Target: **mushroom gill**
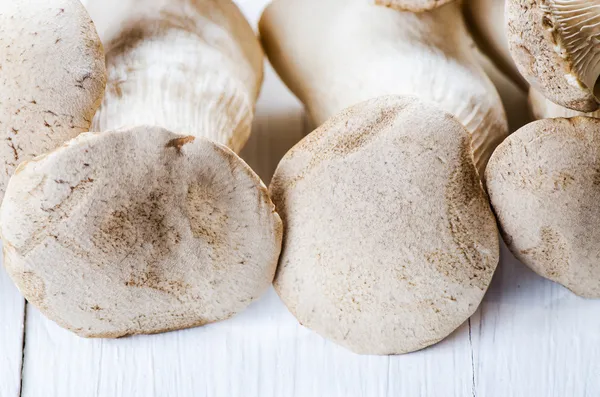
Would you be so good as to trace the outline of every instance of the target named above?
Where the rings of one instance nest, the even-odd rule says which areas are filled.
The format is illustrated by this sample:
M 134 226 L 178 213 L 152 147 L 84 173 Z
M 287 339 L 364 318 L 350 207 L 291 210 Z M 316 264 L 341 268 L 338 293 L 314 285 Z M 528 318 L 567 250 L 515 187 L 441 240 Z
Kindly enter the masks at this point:
M 570 57 L 573 65 L 573 74 L 600 102 L 600 84 L 599 80 L 600 74 L 600 0 L 548 0 L 546 4 L 541 7 L 546 14 L 546 22 L 549 29 L 556 33 L 557 41 L 557 51 L 565 58 Z

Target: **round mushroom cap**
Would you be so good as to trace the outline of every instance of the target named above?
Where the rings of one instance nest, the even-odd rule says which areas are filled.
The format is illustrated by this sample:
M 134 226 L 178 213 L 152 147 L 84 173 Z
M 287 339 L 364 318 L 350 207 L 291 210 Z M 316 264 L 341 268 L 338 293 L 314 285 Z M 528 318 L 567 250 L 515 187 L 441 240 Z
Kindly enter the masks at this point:
M 397 9 L 403 11 L 418 12 L 422 12 L 431 10 L 442 6 L 456 0 L 375 0 L 376 4 L 385 6 Z
M 530 87 L 528 100 L 531 113 L 536 120 L 551 118 L 569 118 L 579 116 L 596 117 L 600 117 L 600 111 L 598 111 L 587 113 L 575 111 L 556 104 L 548 99 L 538 91 Z
M 53 152 L 21 165 L 10 181 L 0 212 L 1 229 L 7 271 L 26 298 L 48 317 L 67 329 L 85 337 L 120 337 L 125 335 L 154 333 L 197 326 L 228 318 L 245 308 L 271 285 L 281 247 L 282 225 L 264 185 L 248 166 L 228 148 L 204 139 L 178 135 L 157 127 L 140 127 L 133 129 L 98 134 L 86 133 Z
M 507 33 L 511 53 L 520 71 L 531 85 L 550 100 L 567 108 L 583 112 L 592 112 L 600 107 L 600 85 L 598 81 L 600 70 L 600 0 L 507 0 L 506 7 Z
M 106 82 L 106 74 L 102 44 L 86 11 L 78 0 L 11 0 L 0 2 L 0 141 L 5 142 L 0 147 L 0 200 L 15 168 L 22 162 L 53 149 L 81 133 L 89 130 L 94 114 L 101 103 Z
M 530 123 L 513 134 L 496 150 L 491 159 L 486 172 L 487 188 L 506 243 L 515 256 L 539 275 L 559 283 L 581 296 L 600 298 L 600 267 L 598 263 L 600 256 L 600 204 L 598 200 L 600 193 L 600 119 L 576 117 L 569 119 L 547 119 Z
M 398 354 L 418 350 L 440 341 L 461 325 L 477 308 L 491 280 L 499 258 L 498 230 L 474 163 L 469 134 L 456 119 L 434 106 L 410 97 L 382 97 L 356 105 L 339 113 L 289 151 L 278 166 L 270 188 L 274 202 L 284 222 L 285 233 L 283 249 L 274 283 L 276 291 L 299 322 L 333 341 L 361 354 Z

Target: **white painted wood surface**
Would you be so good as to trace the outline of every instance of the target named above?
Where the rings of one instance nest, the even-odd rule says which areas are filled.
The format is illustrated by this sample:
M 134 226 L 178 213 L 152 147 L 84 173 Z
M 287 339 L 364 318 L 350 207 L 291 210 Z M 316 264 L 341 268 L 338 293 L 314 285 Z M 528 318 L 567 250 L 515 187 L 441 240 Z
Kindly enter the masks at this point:
M 361 397 L 398 396 L 561 397 L 600 396 L 600 302 L 579 298 L 560 286 L 540 278 L 518 262 L 503 248 L 501 263 L 489 292 L 478 312 L 449 338 L 430 348 L 409 355 L 389 357 L 359 356 L 338 347 L 299 325 L 286 309 L 272 290 L 247 310 L 231 320 L 199 328 L 160 335 L 135 337 L 118 340 L 88 340 L 79 338 L 48 321 L 34 307 L 28 306 L 23 356 L 23 300 L 0 269 L 0 397 L 168 397 L 233 396 L 256 397 Z M 282 155 L 309 130 L 301 105 L 268 67 L 251 139 L 242 155 L 267 183 Z M 502 80 L 505 103 L 514 111 L 524 110 L 525 98 Z M 239 0 L 250 21 L 256 22 L 267 0 Z M 523 118 L 511 111 L 513 126 L 523 122 Z M 22 355 L 22 388 L 20 392 Z
M 24 300 L 11 281 L 2 266 L 0 266 L 0 397 L 15 397 L 19 395 L 21 379 L 21 368 L 24 328 Z

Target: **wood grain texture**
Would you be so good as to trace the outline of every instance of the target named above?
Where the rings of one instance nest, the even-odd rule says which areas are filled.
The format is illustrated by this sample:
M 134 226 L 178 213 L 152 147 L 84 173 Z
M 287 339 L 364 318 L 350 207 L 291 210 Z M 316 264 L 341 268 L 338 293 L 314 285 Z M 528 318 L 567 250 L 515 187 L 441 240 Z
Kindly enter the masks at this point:
M 480 310 L 449 338 L 432 347 L 409 355 L 390 357 L 358 356 L 325 340 L 297 323 L 272 290 L 233 319 L 204 327 L 159 335 L 135 337 L 117 340 L 89 340 L 79 338 L 46 319 L 32 307 L 28 307 L 22 397 L 190 397 L 213 396 L 276 397 L 378 397 L 382 396 L 529 397 L 600 396 L 600 302 L 578 298 L 562 287 L 538 277 L 518 262 L 503 248 L 501 264 Z M 282 155 L 309 131 L 302 106 L 281 83 L 268 67 L 251 139 L 242 155 L 267 183 Z M 0 397 L 17 397 L 19 393 L 23 316 L 23 300 L 0 269 Z M 250 21 L 256 22 L 267 0 L 239 0 Z M 516 103 L 525 99 L 509 89 L 505 97 L 506 103 Z
M 474 364 L 477 395 L 489 397 L 526 396 L 600 396 L 600 301 L 580 298 L 562 286 L 542 278 L 515 259 L 503 244 L 501 265 L 497 271 L 492 285 L 477 315 L 471 318 L 474 352 Z
M 408 356 L 398 357 L 360 357 L 323 339 L 307 329 L 301 327 L 282 305 L 272 289 L 265 297 L 232 320 L 200 328 L 161 335 L 137 337 L 120 340 L 89 340 L 81 339 L 59 328 L 32 309 L 28 321 L 35 326 L 28 328 L 23 396 L 256 396 L 265 397 L 296 396 L 349 396 L 444 395 L 469 396 L 472 391 L 470 357 L 468 345 L 468 329 L 464 328 L 448 340 L 431 349 Z
M 6 273 L 4 268 L 0 264 L 0 397 L 19 397 L 21 378 L 21 369 L 24 325 L 24 307 L 25 301 Z

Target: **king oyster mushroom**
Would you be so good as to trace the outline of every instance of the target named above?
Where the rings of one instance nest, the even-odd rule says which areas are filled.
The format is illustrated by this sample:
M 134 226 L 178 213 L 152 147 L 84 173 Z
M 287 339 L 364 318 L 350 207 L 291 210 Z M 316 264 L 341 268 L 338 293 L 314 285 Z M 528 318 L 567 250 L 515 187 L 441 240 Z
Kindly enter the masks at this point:
M 109 128 L 140 121 L 174 127 L 179 132 L 189 128 L 185 136 L 157 126 L 130 127 L 98 133 L 84 133 L 55 150 L 21 164 L 10 181 L 0 211 L 0 226 L 7 270 L 27 300 L 60 325 L 85 337 L 111 337 L 160 332 L 200 325 L 230 317 L 261 295 L 272 282 L 281 246 L 282 224 L 261 180 L 232 150 L 202 137 L 212 137 L 240 146 L 245 139 L 244 126 L 248 121 L 256 93 L 249 88 L 259 84 L 258 74 L 250 72 L 254 57 L 260 57 L 260 52 L 242 62 L 245 53 L 234 42 L 238 34 L 212 34 L 240 30 L 229 23 L 240 19 L 239 11 L 228 0 L 210 1 L 178 1 L 179 8 L 166 5 L 165 12 L 155 12 L 156 20 L 145 20 L 144 27 L 128 23 L 117 37 L 128 38 L 127 44 L 113 46 L 107 57 L 110 85 L 97 122 Z M 195 98 L 196 109 L 186 104 L 184 121 L 178 109 L 166 110 L 159 99 L 164 90 L 166 99 Z M 200 88 L 185 67 L 189 59 L 203 59 L 203 65 L 194 63 Z M 240 69 L 249 73 L 244 86 L 236 86 Z M 51 0 L 66 7 L 80 7 L 75 1 Z M 64 29 L 78 30 L 77 20 L 67 19 L 62 24 L 76 23 Z M 191 17 L 168 12 L 197 10 Z M 20 18 L 31 18 L 30 14 L 15 13 L 13 24 Z M 239 69 L 233 68 L 229 59 L 239 57 Z M 193 26 L 209 26 L 188 35 Z M 218 50 L 204 44 L 219 42 Z M 154 64 L 159 54 L 168 59 Z M 42 6 L 34 14 L 47 12 Z M 222 23 L 221 31 L 211 24 Z M 76 40 L 73 50 L 83 44 Z M 181 60 L 169 54 L 180 53 Z M 203 17 L 214 22 L 199 22 Z M 203 76 L 204 69 L 213 79 Z M 182 76 L 190 76 L 184 85 Z M 258 40 L 245 36 L 244 41 Z
M 592 112 L 599 108 L 600 96 L 600 0 L 508 0 L 506 4 L 506 19 L 510 50 L 520 71 L 532 86 L 553 102 L 568 108 L 582 112 Z
M 411 352 L 438 342 L 462 324 L 477 308 L 490 283 L 499 258 L 498 230 L 475 166 L 469 134 L 455 118 L 432 105 L 410 97 L 382 97 L 356 105 L 339 113 L 309 135 L 286 154 L 277 169 L 270 187 L 271 194 L 285 225 L 284 245 L 274 285 L 278 294 L 300 323 L 341 345 L 361 354 L 394 354 Z

